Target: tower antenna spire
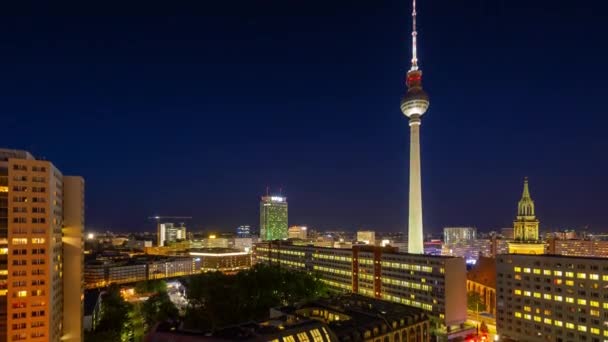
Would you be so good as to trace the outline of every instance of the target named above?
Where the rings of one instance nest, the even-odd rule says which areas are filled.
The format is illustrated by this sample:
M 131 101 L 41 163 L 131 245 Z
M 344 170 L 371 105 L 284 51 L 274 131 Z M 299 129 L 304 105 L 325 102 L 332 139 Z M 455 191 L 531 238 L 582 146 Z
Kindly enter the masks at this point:
M 414 71 L 420 69 L 418 68 L 417 49 L 417 33 L 416 18 L 417 14 L 416 9 L 416 0 L 412 0 L 412 34 L 411 32 L 412 38 L 412 53 L 411 66 L 410 71 Z

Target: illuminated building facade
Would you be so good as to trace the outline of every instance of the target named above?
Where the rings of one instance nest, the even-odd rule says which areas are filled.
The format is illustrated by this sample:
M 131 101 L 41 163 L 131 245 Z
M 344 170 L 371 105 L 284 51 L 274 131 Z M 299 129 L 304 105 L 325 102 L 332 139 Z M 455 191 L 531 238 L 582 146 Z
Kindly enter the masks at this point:
M 186 227 L 182 224 L 177 225 L 173 223 L 165 222 L 167 223 L 159 223 L 159 241 L 158 246 L 165 246 L 172 243 L 186 239 Z
M 225 273 L 233 273 L 250 268 L 252 263 L 252 256 L 251 252 L 245 252 L 237 249 L 221 248 L 208 248 L 206 249 L 202 249 L 192 250 L 188 253 L 194 258 L 200 259 L 200 269 L 204 272 L 215 272 L 217 271 Z
M 85 287 L 90 289 L 103 287 L 113 284 L 125 284 L 154 279 L 160 279 L 184 276 L 200 273 L 201 264 L 199 258 L 173 256 L 169 257 L 163 256 L 146 256 L 129 259 L 125 261 L 110 261 L 106 260 L 87 263 L 84 273 Z
M 571 240 L 551 239 L 547 242 L 548 247 L 547 253 L 551 254 L 569 256 L 596 257 L 608 258 L 608 241 L 602 240 L 583 240 L 575 239 Z
M 522 196 L 518 204 L 518 213 L 515 221 L 514 222 L 514 241 L 509 243 L 509 253 L 518 254 L 544 254 L 545 250 L 545 245 L 539 238 L 539 220 L 536 218 L 535 213 L 534 202 L 530 195 L 527 176 L 524 181 L 524 184 Z
M 492 257 L 488 257 L 480 256 L 475 265 L 467 274 L 467 293 L 477 293 L 483 302 L 484 304 L 475 309 L 480 312 L 488 312 L 495 316 L 496 314 L 496 259 Z
M 497 257 L 497 329 L 502 338 L 508 338 L 518 341 L 555 341 L 570 342 L 579 341 L 600 342 L 608 339 L 608 328 L 605 323 L 608 316 L 608 264 L 605 259 L 599 258 L 571 257 L 547 255 L 539 255 L 532 257 L 528 255 L 506 254 Z
M 476 239 L 476 227 L 443 227 L 444 239 L 444 244 L 453 244 L 470 241 Z
M 362 242 L 366 244 L 374 245 L 375 243 L 375 232 L 373 231 L 357 231 L 357 241 Z
M 288 206 L 286 197 L 278 196 L 262 196 L 260 204 L 260 239 L 265 241 L 269 240 L 284 239 L 288 238 Z
M 293 226 L 288 228 L 288 238 L 298 239 L 305 240 L 307 239 L 307 229 L 309 229 L 305 226 Z
M 237 226 L 236 233 L 237 238 L 250 238 L 252 234 L 252 233 L 251 229 L 249 225 L 242 225 L 238 227 Z
M 310 246 L 297 246 L 285 241 L 274 241 L 256 244 L 256 258 L 258 262 L 263 262 L 302 271 L 315 272 L 320 275 L 322 281 L 334 290 L 350 292 L 420 308 L 437 318 L 446 325 L 449 332 L 457 331 L 466 320 L 466 270 L 464 260 L 460 258 L 400 253 L 393 247 L 355 246 L 351 249 L 326 248 Z
M 51 162 L 36 159 L 26 151 L 0 149 L 0 341 L 83 341 L 82 323 L 80 319 L 69 321 L 66 317 L 82 317 L 83 311 L 83 248 L 84 202 L 84 181 L 79 177 L 64 176 Z

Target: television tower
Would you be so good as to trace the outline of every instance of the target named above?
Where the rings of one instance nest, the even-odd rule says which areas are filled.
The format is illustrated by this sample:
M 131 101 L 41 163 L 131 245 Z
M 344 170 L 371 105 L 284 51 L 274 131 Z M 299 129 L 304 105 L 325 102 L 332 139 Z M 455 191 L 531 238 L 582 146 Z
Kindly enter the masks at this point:
M 410 130 L 410 169 L 409 192 L 408 247 L 408 253 L 420 254 L 424 254 L 421 190 L 420 144 L 420 133 L 421 117 L 427 110 L 429 106 L 429 97 L 422 88 L 422 71 L 418 68 L 417 49 L 416 6 L 416 0 L 412 0 L 412 53 L 411 66 L 406 78 L 407 91 L 401 102 L 401 110 L 404 115 L 408 117 Z

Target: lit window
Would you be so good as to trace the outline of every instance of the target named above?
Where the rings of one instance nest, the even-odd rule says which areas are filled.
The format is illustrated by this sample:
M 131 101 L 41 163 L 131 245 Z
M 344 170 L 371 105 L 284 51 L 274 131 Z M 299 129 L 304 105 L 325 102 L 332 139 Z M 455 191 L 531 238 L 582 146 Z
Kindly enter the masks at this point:
M 590 306 L 595 307 L 599 307 L 599 302 L 597 301 L 590 301 Z
M 541 293 L 534 292 L 533 296 L 535 297 L 533 298 L 541 298 Z
M 532 316 L 529 314 L 525 314 L 524 317 L 525 319 L 530 320 L 532 319 Z
M 564 326 L 563 325 L 562 321 L 556 320 L 555 319 L 554 323 L 556 326 L 560 327 Z
M 568 277 L 570 278 L 574 277 L 574 273 L 572 272 L 567 272 L 565 273 L 566 277 Z
M 574 329 L 575 325 L 573 323 L 567 322 L 566 323 L 566 328 L 570 329 Z
M 541 317 L 537 316 L 534 316 L 534 321 L 537 322 L 541 322 Z
M 597 274 L 590 274 L 589 277 L 592 280 L 599 280 L 599 275 Z
M 562 271 L 554 271 L 554 275 L 557 276 L 562 276 Z
M 577 273 L 577 278 L 580 279 L 585 279 L 587 278 L 587 274 L 585 273 Z
M 566 297 L 566 302 L 569 303 L 574 303 L 574 298 L 570 297 Z
M 45 242 L 45 238 L 32 238 L 32 244 L 44 244 Z
M 535 274 L 541 274 L 541 270 L 539 269 L 534 269 L 533 272 Z
M 591 333 L 598 335 L 600 334 L 600 329 L 596 328 L 592 328 L 590 329 Z
M 522 290 L 516 289 L 514 290 L 514 294 L 519 295 L 521 295 L 522 292 L 520 291 Z
M 587 331 L 587 327 L 583 325 L 578 325 L 578 331 L 585 332 Z
M 514 315 L 515 317 L 520 318 L 522 317 L 522 314 L 519 312 L 515 312 Z
M 531 296 L 531 291 L 524 291 L 524 296 L 529 296 L 527 297 Z
M 551 270 L 545 270 L 547 269 L 543 270 L 543 274 L 546 275 L 550 276 L 552 274 Z
M 27 244 L 27 238 L 13 238 L 12 240 L 12 244 L 15 245 L 20 245 Z
M 17 297 L 26 297 L 27 295 L 27 291 L 23 291 L 25 290 L 21 291 L 18 291 L 17 293 Z
M 555 301 L 557 301 L 561 302 L 563 299 L 563 297 L 558 295 L 555 295 L 554 298 Z
M 531 269 L 529 268 L 525 268 L 523 269 L 524 273 L 531 273 Z
M 552 320 L 549 318 L 544 318 L 544 323 L 547 324 L 551 325 L 552 324 Z
M 514 267 L 514 272 L 521 272 L 521 267 Z
M 552 299 L 552 295 L 550 294 L 544 294 L 544 299 L 550 300 Z
M 587 303 L 586 299 L 578 299 L 577 302 L 577 304 L 582 305 L 586 305 Z

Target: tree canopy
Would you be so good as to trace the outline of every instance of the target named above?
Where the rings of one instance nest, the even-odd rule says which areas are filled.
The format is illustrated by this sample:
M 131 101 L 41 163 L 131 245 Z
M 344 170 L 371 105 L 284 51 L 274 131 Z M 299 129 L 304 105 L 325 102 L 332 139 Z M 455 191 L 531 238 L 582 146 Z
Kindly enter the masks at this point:
M 225 275 L 219 272 L 202 274 L 187 278 L 185 283 L 189 303 L 185 317 L 186 326 L 201 329 L 214 329 L 222 326 L 266 317 L 270 308 L 277 306 L 294 304 L 298 302 L 310 300 L 323 296 L 327 293 L 327 287 L 316 277 L 305 272 L 297 272 L 284 269 L 275 266 L 257 265 L 249 270 L 241 272 L 235 275 Z

